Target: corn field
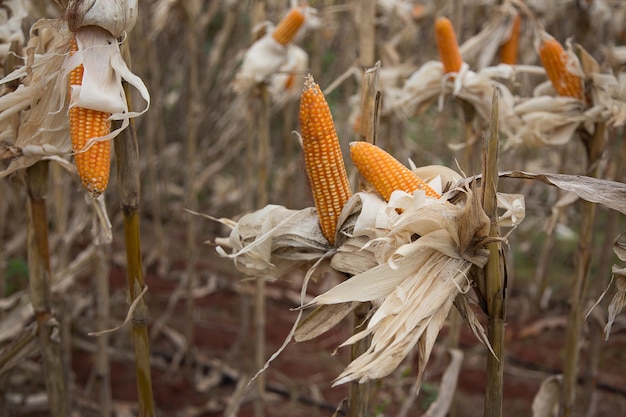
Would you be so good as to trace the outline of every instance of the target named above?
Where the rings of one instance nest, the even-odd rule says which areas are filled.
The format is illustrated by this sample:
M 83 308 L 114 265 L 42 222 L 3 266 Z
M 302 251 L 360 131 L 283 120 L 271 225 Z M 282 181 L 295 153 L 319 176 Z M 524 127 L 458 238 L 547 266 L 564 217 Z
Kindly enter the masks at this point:
M 0 0 L 0 416 L 243 416 L 601 417 L 626 415 L 626 182 L 626 2 L 619 0 L 380 0 L 342 1 L 250 0 Z

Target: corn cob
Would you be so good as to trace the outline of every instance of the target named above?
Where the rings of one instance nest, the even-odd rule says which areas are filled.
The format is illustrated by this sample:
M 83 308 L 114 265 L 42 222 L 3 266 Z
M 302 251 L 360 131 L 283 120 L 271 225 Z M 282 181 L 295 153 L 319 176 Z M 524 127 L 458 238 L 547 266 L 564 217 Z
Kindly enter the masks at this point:
M 279 23 L 272 34 L 273 38 L 280 44 L 284 46 L 291 42 L 297 32 L 303 23 L 304 23 L 305 17 L 300 8 L 293 8 Z
M 305 168 L 308 176 L 314 199 L 322 232 L 331 245 L 334 245 L 338 218 L 345 203 L 351 196 L 350 187 L 339 142 L 329 107 L 322 92 L 310 75 L 306 77 L 299 112 Z
M 69 109 L 69 116 L 70 132 L 76 168 L 83 184 L 93 197 L 99 196 L 107 188 L 110 172 L 111 144 L 110 140 L 97 141 L 86 150 L 83 149 L 90 139 L 110 134 L 111 123 L 109 119 L 110 113 L 74 106 Z M 84 69 L 82 64 L 69 73 L 69 85 L 81 85 Z M 76 40 L 72 38 L 70 46 L 70 54 L 78 51 Z
M 539 53 L 540 59 L 546 71 L 548 79 L 549 79 L 558 95 L 576 98 L 582 100 L 584 96 L 584 92 L 583 81 L 581 77 L 571 72 L 567 69 L 569 57 L 560 43 L 555 39 L 551 37 L 543 41 L 539 49 Z
M 441 196 L 420 178 L 409 169 L 384 150 L 375 145 L 362 141 L 350 142 L 350 150 L 351 158 L 359 172 L 367 182 L 371 184 L 380 195 L 388 202 L 393 191 L 400 190 L 411 193 L 419 189 L 425 191 L 426 195 L 431 197 L 440 198 Z
M 517 63 L 517 59 L 519 43 L 520 32 L 521 24 L 521 16 L 518 12 L 514 18 L 510 37 L 502 44 L 500 52 L 501 63 L 505 64 L 514 65 Z
M 451 21 L 445 17 L 438 17 L 435 22 L 435 29 L 436 41 L 440 57 L 445 73 L 459 72 L 462 66 L 462 58 L 460 53 L 456 36 Z

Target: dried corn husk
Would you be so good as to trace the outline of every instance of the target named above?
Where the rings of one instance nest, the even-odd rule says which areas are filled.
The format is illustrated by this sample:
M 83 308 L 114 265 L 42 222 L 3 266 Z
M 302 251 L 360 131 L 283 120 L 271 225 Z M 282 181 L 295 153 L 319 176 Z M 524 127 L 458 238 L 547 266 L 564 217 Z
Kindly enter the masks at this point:
M 309 64 L 308 54 L 302 48 L 290 43 L 287 47 L 286 60 L 271 78 L 268 89 L 273 103 L 278 107 L 284 106 L 287 102 L 298 99 L 302 92 L 302 87 Z
M 24 34 L 22 28 L 22 20 L 27 17 L 27 12 L 22 1 L 18 0 L 7 0 L 2 3 L 3 8 L 0 8 L 0 67 L 2 67 L 4 61 L 10 49 L 13 42 L 17 42 L 19 45 L 23 45 L 25 41 Z
M 455 300 L 477 337 L 488 344 L 484 331 L 463 299 L 470 286 L 469 273 L 471 268 L 484 266 L 488 255 L 482 244 L 488 233 L 489 221 L 471 188 L 451 189 L 440 199 L 429 197 L 420 189 L 411 194 L 400 191 L 393 192 L 388 203 L 375 193 L 361 192 L 352 196 L 344 206 L 338 222 L 336 249 L 329 247 L 321 232 L 314 208 L 290 210 L 281 206 L 271 205 L 244 216 L 237 222 L 227 219 L 214 219 L 231 228 L 229 237 L 216 239 L 218 253 L 233 260 L 236 268 L 247 275 L 275 278 L 304 263 L 315 263 L 307 274 L 302 291 L 303 303 L 308 280 L 323 259 L 329 257 L 332 270 L 353 276 L 300 308 L 300 315 L 303 308 L 316 307 L 302 322 L 298 319 L 283 346 L 269 360 L 274 359 L 293 336 L 298 341 L 308 340 L 329 330 L 363 302 L 372 303 L 375 307 L 367 328 L 347 340 L 342 346 L 353 343 L 368 335 L 372 335 L 372 344 L 368 351 L 351 363 L 334 383 L 338 384 L 353 380 L 364 381 L 385 376 L 392 371 L 417 344 L 419 357 L 418 382 L 438 334 Z M 523 197 L 502 195 L 499 199 L 503 222 L 511 227 L 520 223 L 524 216 Z M 429 184 L 441 192 L 444 184 L 448 187 L 462 178 L 446 167 L 429 166 L 420 170 L 426 178 L 433 178 Z M 456 204 L 449 203 L 446 198 L 460 193 L 466 197 Z
M 81 28 L 89 26 L 96 26 L 105 29 L 116 38 L 131 30 L 135 25 L 138 15 L 138 0 L 70 0 L 67 9 L 67 18 L 70 31 L 76 32 Z
M 417 344 L 419 357 L 418 380 L 423 371 L 437 336 L 456 297 L 469 289 L 468 273 L 472 265 L 483 266 L 487 259 L 487 254 L 480 245 L 480 241 L 487 236 L 489 221 L 470 190 L 466 190 L 468 198 L 464 204 L 456 205 L 440 200 L 427 197 L 419 190 L 411 196 L 402 192 L 394 192 L 385 212 L 395 219 L 390 228 L 382 237 L 375 238 L 366 245 L 377 262 L 376 266 L 358 274 L 313 299 L 306 307 L 327 304 L 337 304 L 359 302 L 372 302 L 375 306 L 375 311 L 365 329 L 348 339 L 342 346 L 351 344 L 367 336 L 372 335 L 371 345 L 365 353 L 353 361 L 334 382 L 339 384 L 354 380 L 363 382 L 385 376 L 392 372 Z M 371 218 L 376 217 L 366 212 L 369 205 L 363 205 L 362 214 Z M 402 213 L 398 215 L 395 209 L 401 209 Z
M 494 88 L 498 88 L 501 94 L 499 101 L 499 113 L 501 130 L 507 135 L 511 134 L 508 119 L 515 116 L 513 110 L 515 102 L 514 96 L 498 79 L 512 79 L 516 73 L 512 66 L 502 64 L 492 67 L 485 67 L 478 72 L 470 71 L 468 64 L 464 62 L 459 73 L 445 74 L 441 62 L 437 61 L 428 61 L 407 79 L 402 89 L 397 91 L 387 103 L 392 111 L 410 115 L 422 112 L 437 98 L 439 107 L 443 109 L 444 99 L 448 94 L 462 99 L 471 104 L 482 118 L 488 121 L 491 113 L 491 104 Z
M 106 136 L 92 139 L 88 146 L 96 140 L 109 140 L 116 136 L 129 125 L 129 119 L 147 111 L 150 101 L 149 93 L 142 80 L 130 71 L 121 55 L 118 41 L 104 30 L 94 26 L 82 29 L 76 34 L 79 51 L 70 57 L 69 50 L 70 31 L 63 21 L 43 19 L 35 23 L 31 29 L 31 37 L 26 49 L 26 66 L 17 69 L 0 80 L 0 84 L 20 79 L 20 84 L 16 90 L 0 98 L 0 132 L 15 122 L 15 117 L 21 112 L 19 133 L 14 144 L 18 158 L 13 160 L 7 169 L 0 172 L 0 178 L 31 165 L 43 157 L 53 155 L 68 155 L 71 151 L 69 130 L 68 107 L 73 105 L 112 113 L 111 120 L 122 120 L 121 126 Z M 122 85 L 122 79 L 137 89 L 146 104 L 140 112 L 129 111 Z M 84 65 L 83 85 L 79 87 L 73 86 L 69 102 L 67 77 L 70 71 L 80 64 Z
M 274 27 L 271 23 L 265 22 L 266 33 L 251 45 L 244 55 L 242 64 L 233 81 L 233 89 L 239 93 L 248 92 L 260 83 L 266 83 L 271 84 L 273 80 L 278 74 L 293 73 L 308 65 L 308 57 L 303 50 L 290 44 L 283 46 L 272 37 Z M 316 9 L 308 7 L 300 7 L 301 11 L 306 18 L 295 36 L 296 40 L 307 30 L 316 27 L 320 24 Z M 280 78 L 276 83 L 280 83 Z M 296 83 L 299 87 L 301 84 Z
M 213 219 L 231 228 L 230 237 L 216 239 L 218 254 L 232 259 L 237 269 L 249 276 L 260 277 L 267 279 L 277 279 L 285 273 L 307 262 L 315 261 L 322 257 L 329 249 L 327 241 L 322 235 L 315 209 L 292 210 L 276 205 L 269 205 L 259 210 L 245 215 L 237 222 L 226 219 Z
M 510 36 L 513 26 L 514 16 L 518 13 L 515 7 L 510 2 L 506 2 L 495 11 L 494 15 L 491 19 L 479 33 L 466 40 L 459 48 L 464 60 L 471 65 L 472 68 L 481 69 L 490 65 L 497 54 L 501 46 Z
M 617 127 L 626 123 L 626 98 L 623 94 L 619 79 L 612 74 L 599 73 L 600 67 L 580 45 L 573 45 L 568 42 L 566 51 L 570 59 L 570 70 L 588 81 L 590 103 L 585 103 L 573 98 L 556 96 L 550 82 L 543 83 L 535 88 L 534 97 L 519 99 L 514 107 L 514 116 L 506 119 L 512 128 L 513 134 L 509 136 L 504 146 L 506 148 L 520 144 L 539 146 L 548 145 L 561 145 L 567 143 L 577 129 L 583 129 L 593 135 L 596 123 L 604 123 L 608 126 Z M 526 71 L 532 67 L 525 67 Z

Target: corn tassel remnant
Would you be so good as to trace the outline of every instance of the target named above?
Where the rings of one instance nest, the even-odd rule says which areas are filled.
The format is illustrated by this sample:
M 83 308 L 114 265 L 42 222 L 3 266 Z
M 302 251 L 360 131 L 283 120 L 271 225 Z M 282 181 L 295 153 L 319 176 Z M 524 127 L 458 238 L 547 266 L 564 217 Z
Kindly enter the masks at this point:
M 440 57 L 445 73 L 458 73 L 461 69 L 463 60 L 460 52 L 455 32 L 451 22 L 447 17 L 438 17 L 435 22 L 435 28 L 436 42 Z
M 521 23 L 521 16 L 519 13 L 515 15 L 512 26 L 511 33 L 510 37 L 502 44 L 500 52 L 501 63 L 511 65 L 515 65 L 517 62 Z
M 539 49 L 539 55 L 548 77 L 557 93 L 561 96 L 573 97 L 582 101 L 584 97 L 583 84 L 582 78 L 568 70 L 568 63 L 569 57 L 560 43 L 555 38 L 545 39 Z
M 411 194 L 417 190 L 423 190 L 429 197 L 440 198 L 441 196 L 420 178 L 409 169 L 384 150 L 375 145 L 362 141 L 350 142 L 350 151 L 351 157 L 358 171 L 368 183 L 372 185 L 379 194 L 388 202 L 394 190 L 400 190 Z
M 111 142 L 107 140 L 94 142 L 88 149 L 84 149 L 90 139 L 104 136 L 110 133 L 111 125 L 109 118 L 111 114 L 95 110 L 74 106 L 69 109 L 70 132 L 76 168 L 84 186 L 94 198 L 103 193 L 107 187 L 110 173 Z M 81 85 L 84 68 L 82 64 L 70 71 L 69 80 L 70 85 Z M 78 49 L 76 41 L 73 37 L 71 42 L 70 53 L 75 53 Z
M 279 23 L 272 34 L 272 37 L 280 44 L 284 46 L 291 42 L 305 20 L 305 16 L 299 8 L 295 8 L 290 10 L 290 11 Z
M 337 134 L 329 107 L 319 86 L 314 81 L 311 75 L 306 77 L 300 105 L 299 113 L 305 168 L 308 176 L 314 199 L 322 232 L 331 245 L 334 245 L 338 218 L 345 203 L 351 196 L 351 191 Z

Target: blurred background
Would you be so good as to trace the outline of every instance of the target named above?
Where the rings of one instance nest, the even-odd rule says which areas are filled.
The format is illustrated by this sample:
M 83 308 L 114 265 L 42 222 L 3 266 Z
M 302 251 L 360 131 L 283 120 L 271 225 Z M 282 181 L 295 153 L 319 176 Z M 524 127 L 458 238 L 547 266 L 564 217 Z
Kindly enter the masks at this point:
M 243 381 L 256 372 L 254 322 L 255 285 L 215 252 L 213 240 L 229 233 L 220 223 L 188 214 L 187 209 L 217 217 L 234 218 L 270 203 L 297 209 L 313 206 L 297 137 L 299 96 L 306 73 L 312 74 L 326 94 L 345 156 L 349 142 L 358 139 L 359 92 L 364 70 L 380 60 L 382 86 L 398 86 L 425 62 L 439 59 L 433 29 L 435 17 L 448 16 L 454 23 L 460 45 L 496 19 L 506 2 L 490 0 L 404 1 L 308 1 L 317 11 L 318 24 L 311 24 L 293 41 L 307 53 L 306 71 L 290 72 L 270 96 L 270 135 L 268 149 L 260 148 L 255 121 L 263 102 L 254 89 L 241 93 L 232 86 L 247 48 L 268 29 L 267 21 L 277 24 L 293 5 L 290 1 L 140 0 L 138 22 L 128 36 L 134 73 L 141 77 L 151 93 L 150 111 L 135 120 L 140 152 L 142 252 L 147 284 L 155 400 L 160 416 L 254 415 L 255 390 L 244 390 Z M 127 312 L 123 221 L 113 160 L 112 179 L 104 197 L 114 236 L 110 245 L 95 245 L 94 214 L 80 183 L 51 163 L 48 211 L 53 282 L 62 283 L 53 290 L 54 313 L 60 323 L 64 358 L 70 370 L 74 415 L 98 416 L 103 381 L 110 380 L 110 396 L 116 416 L 136 413 L 136 394 L 131 341 L 125 328 L 109 336 L 110 369 L 104 371 L 99 364 L 97 339 L 86 334 L 96 329 L 102 276 L 110 289 L 108 328 L 121 323 Z M 507 255 L 508 271 L 507 355 L 505 373 L 505 416 L 530 416 L 532 400 L 545 376 L 561 373 L 569 291 L 576 264 L 580 205 L 562 203 L 563 194 L 547 185 L 519 180 L 501 180 L 501 190 L 526 195 L 526 220 L 510 235 Z M 410 158 L 417 166 L 439 164 L 473 175 L 481 171 L 481 145 L 489 122 L 476 117 L 468 121 L 461 103 L 447 95 L 440 109 L 436 100 L 412 114 L 386 111 L 383 99 L 377 143 L 405 164 Z M 262 409 L 267 416 L 331 416 L 347 394 L 347 387 L 329 387 L 349 359 L 349 351 L 334 349 L 351 334 L 351 323 L 347 323 L 311 342 L 290 345 L 266 372 L 267 383 Z M 524 1 L 548 33 L 563 43 L 571 37 L 593 55 L 605 72 L 623 73 L 626 62 L 621 48 L 626 44 L 626 5 L 619 0 Z M 609 295 L 586 321 L 582 358 L 578 416 L 626 416 L 626 321 L 618 317 L 609 341 L 602 341 Z M 0 180 L 0 319 L 0 349 L 31 319 L 27 311 L 28 271 L 26 247 L 25 191 L 18 178 Z M 398 415 L 407 403 L 406 415 L 419 417 L 436 397 L 446 361 L 447 331 L 445 327 L 427 369 L 418 398 L 410 393 L 415 376 L 411 360 L 385 380 L 372 385 L 369 407 L 371 415 Z M 46 416 L 45 386 L 36 349 L 21 357 L 19 364 L 0 374 L 0 414 L 10 416 Z M 516 146 L 501 154 L 500 170 L 585 174 L 585 149 L 576 136 L 566 144 L 552 147 Z M 303 271 L 295 271 L 266 287 L 266 358 L 281 345 L 295 319 Z M 466 355 L 451 416 L 482 416 L 487 350 L 464 328 L 458 342 Z M 595 301 L 608 285 L 614 262 L 613 241 L 626 226 L 622 215 L 599 206 L 595 226 L 589 297 Z M 624 127 L 612 129 L 602 165 L 602 177 L 623 182 Z M 55 2 L 25 0 L 24 37 L 35 21 L 63 15 Z M 522 23 L 518 64 L 540 65 L 529 23 Z M 538 81 L 529 76 L 513 87 L 519 96 L 529 96 Z M 320 280 L 309 289 L 313 295 L 334 284 Z M 358 179 L 352 164 L 345 163 L 355 188 Z M 475 144 L 463 147 L 468 138 L 468 125 Z M 372 34 L 373 44 L 364 44 L 365 34 Z M 375 15 L 365 16 L 368 5 L 374 7 Z

